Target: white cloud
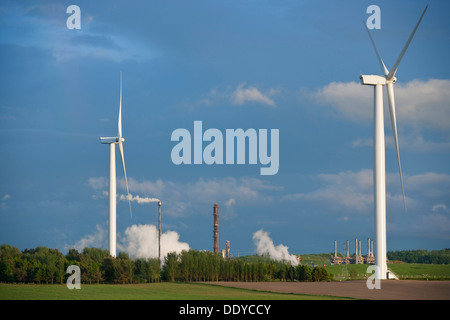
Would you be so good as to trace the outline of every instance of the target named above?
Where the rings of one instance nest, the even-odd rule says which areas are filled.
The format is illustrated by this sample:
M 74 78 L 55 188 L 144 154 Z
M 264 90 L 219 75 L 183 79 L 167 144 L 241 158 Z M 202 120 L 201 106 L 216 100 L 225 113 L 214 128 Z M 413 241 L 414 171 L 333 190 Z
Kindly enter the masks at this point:
M 432 172 L 427 172 L 427 173 L 415 175 L 416 176 L 407 177 L 407 181 L 409 188 L 416 189 L 420 190 L 425 188 L 428 189 L 434 185 L 438 185 L 441 187 L 446 186 L 445 188 L 441 188 L 443 192 L 449 192 L 448 188 L 450 187 L 450 174 L 443 174 Z
M 8 206 L 7 207 L 6 200 L 7 200 L 11 198 L 11 195 L 10 194 L 6 194 L 1 198 L 2 202 L 0 204 L 0 209 L 4 211 L 7 210 Z
M 321 208 L 328 213 L 337 213 L 348 217 L 354 215 L 367 215 L 373 212 L 373 174 L 371 169 L 364 169 L 357 172 L 348 171 L 335 174 L 317 174 L 316 179 L 322 182 L 322 186 L 308 192 L 285 195 L 282 199 L 293 201 L 307 201 Z M 404 182 L 408 217 L 422 217 L 436 213 L 442 214 L 448 212 L 445 201 L 450 198 L 450 175 L 439 173 L 430 172 L 411 176 L 404 175 Z M 403 213 L 403 200 L 398 173 L 386 173 L 387 211 L 392 212 Z
M 407 83 L 398 82 L 394 85 L 395 89 L 396 110 L 397 122 L 399 126 L 417 129 L 425 128 L 446 131 L 450 131 L 450 110 L 449 106 L 450 96 L 450 80 L 444 79 L 431 79 L 426 81 L 418 80 L 413 80 Z M 314 92 L 305 92 L 306 96 L 321 105 L 329 107 L 338 115 L 359 123 L 368 123 L 373 121 L 373 89 L 368 86 L 364 86 L 356 82 L 341 83 L 343 82 L 333 82 Z M 384 102 L 387 106 L 386 92 L 383 89 Z M 385 125 L 390 127 L 390 122 L 386 121 Z
M 234 198 L 230 198 L 229 200 L 225 202 L 226 207 L 229 207 L 235 204 L 236 202 Z
M 304 200 L 314 202 L 322 205 L 326 205 L 331 210 L 340 212 L 350 210 L 354 213 L 366 213 L 373 202 L 373 195 L 372 191 L 373 177 L 372 170 L 365 169 L 358 172 L 353 172 L 349 171 L 336 174 L 319 174 L 316 178 L 324 183 L 324 186 L 316 190 L 304 193 L 289 194 L 283 198 L 287 200 Z
M 100 226 L 101 225 L 96 225 L 96 230 L 95 234 L 87 235 L 78 241 L 76 242 L 75 247 L 78 251 L 82 251 L 84 247 L 91 247 L 102 248 L 106 247 L 107 243 L 107 231 Z
M 388 232 L 394 234 L 398 237 L 408 238 L 412 235 L 419 239 L 433 239 L 450 240 L 450 215 L 434 212 L 424 212 L 421 214 L 415 215 L 411 218 L 409 215 L 401 217 L 401 219 L 390 219 L 389 223 Z
M 282 190 L 282 187 L 272 185 L 263 180 L 257 178 L 245 177 L 238 178 L 230 177 L 224 178 L 200 178 L 193 182 L 184 183 L 173 181 L 164 181 L 160 179 L 153 181 L 144 180 L 139 182 L 132 178 L 128 179 L 130 194 L 139 193 L 139 195 L 132 196 L 131 200 L 140 203 L 154 202 L 161 199 L 165 206 L 165 214 L 173 216 L 183 216 L 193 214 L 199 211 L 198 208 L 208 206 L 216 202 L 225 206 L 237 203 L 243 204 L 256 203 L 262 204 L 274 202 L 273 193 Z M 90 178 L 88 184 L 91 187 L 98 193 L 92 199 L 98 199 L 103 198 L 108 195 L 106 190 L 100 190 L 99 187 L 107 188 L 106 179 L 98 178 Z M 118 184 L 118 188 L 126 190 L 125 182 L 122 179 Z M 119 200 L 128 200 L 127 195 L 119 194 Z
M 446 205 L 444 204 L 435 204 L 437 205 L 433 205 L 432 210 L 434 212 L 448 212 L 448 209 Z
M 436 153 L 443 153 L 450 152 L 450 142 L 445 142 L 431 141 L 425 138 L 421 135 L 415 131 L 412 133 L 402 133 L 399 137 L 399 144 L 400 152 L 405 151 L 425 153 L 431 152 Z M 359 138 L 352 142 L 352 147 L 373 147 L 373 138 Z M 386 148 L 395 148 L 394 137 L 389 133 L 391 133 L 388 129 L 386 132 L 388 133 L 385 137 Z
M 276 92 L 274 88 L 264 93 L 259 90 L 253 86 L 249 86 L 244 89 L 245 83 L 241 83 L 231 95 L 231 102 L 236 105 L 242 105 L 248 102 L 254 102 L 271 106 L 276 106 L 275 102 L 269 97 Z
M 402 124 L 418 128 L 425 126 L 429 128 L 439 129 L 447 131 L 450 129 L 450 110 L 449 106 L 450 96 L 450 80 L 429 79 L 428 81 L 414 80 L 403 85 L 401 82 L 396 84 L 395 91 L 398 117 L 402 120 Z
M 164 191 L 165 185 L 165 183 L 160 179 L 157 180 L 153 182 L 151 181 L 145 180 L 140 182 L 135 179 L 131 177 L 129 178 L 128 179 L 129 189 L 135 192 L 145 194 L 157 195 Z M 120 179 L 118 182 L 120 188 L 125 189 L 126 189 L 125 179 Z
M 95 190 L 99 190 L 104 188 L 108 186 L 108 180 L 104 177 L 93 177 L 88 179 L 88 186 L 89 186 Z
M 113 35 L 92 32 L 90 26 L 94 20 L 94 16 L 87 11 L 86 7 L 81 7 L 81 29 L 71 32 L 66 28 L 66 19 L 70 16 L 64 14 L 66 10 L 66 5 L 54 3 L 50 4 L 38 4 L 24 8 L 21 6 L 13 5 L 7 8 L 6 12 L 11 32 L 3 39 L 5 43 L 20 45 L 25 44 L 51 52 L 53 58 L 57 61 L 65 61 L 72 58 L 89 57 L 117 62 L 129 60 L 145 61 L 162 55 L 162 50 L 130 33 L 125 34 L 123 30 L 116 29 L 115 22 L 101 21 L 96 19 L 97 25 L 104 24 L 108 30 L 114 30 Z M 25 24 L 29 32 L 25 34 L 20 32 Z
M 373 139 L 371 138 L 358 138 L 358 139 L 352 142 L 352 146 L 355 147 L 372 147 L 373 145 Z
M 212 106 L 218 103 L 224 104 L 239 105 L 253 104 L 269 106 L 270 107 L 277 107 L 273 97 L 282 91 L 282 87 L 272 87 L 266 90 L 263 90 L 253 85 L 246 85 L 246 83 L 241 83 L 235 88 L 230 86 L 224 87 L 216 87 L 212 89 L 200 99 L 197 101 L 196 106 Z M 188 102 L 183 103 L 184 108 L 190 107 L 191 108 L 195 106 Z
M 373 90 L 369 90 L 369 88 L 361 85 L 360 83 L 354 82 L 345 83 L 341 82 L 331 82 L 330 84 L 313 92 L 304 91 L 303 94 L 308 98 L 321 105 L 329 107 L 333 110 L 336 111 L 338 116 L 342 116 L 353 121 L 360 122 L 365 122 L 372 121 L 373 111 L 372 103 L 373 99 Z

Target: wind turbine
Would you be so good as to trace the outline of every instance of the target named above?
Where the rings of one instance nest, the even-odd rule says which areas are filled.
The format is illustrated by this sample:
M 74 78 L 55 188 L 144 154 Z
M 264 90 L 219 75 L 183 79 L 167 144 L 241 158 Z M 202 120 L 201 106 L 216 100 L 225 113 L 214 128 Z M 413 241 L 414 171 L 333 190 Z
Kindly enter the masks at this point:
M 109 144 L 110 148 L 110 166 L 109 189 L 109 250 L 112 257 L 116 257 L 116 173 L 115 150 L 115 145 L 118 144 L 119 150 L 121 157 L 127 191 L 127 197 L 129 201 L 130 213 L 131 216 L 131 206 L 130 197 L 125 167 L 123 147 L 123 143 L 125 140 L 122 136 L 122 120 L 121 116 L 122 108 L 122 72 L 120 75 L 120 101 L 118 123 L 118 137 L 100 137 L 101 143 L 104 144 Z
M 363 85 L 370 85 L 374 86 L 374 168 L 373 172 L 374 178 L 374 190 L 375 224 L 376 248 L 375 262 L 376 266 L 375 279 L 380 280 L 387 279 L 386 248 L 386 205 L 385 170 L 385 148 L 384 125 L 383 100 L 382 86 L 386 86 L 388 97 L 389 108 L 391 124 L 393 132 L 397 156 L 403 199 L 404 208 L 406 211 L 406 203 L 401 168 L 398 141 L 396 119 L 394 93 L 394 89 L 393 85 L 396 81 L 395 75 L 399 65 L 420 23 L 428 7 L 426 6 L 420 18 L 391 70 L 387 69 L 382 59 L 368 28 L 365 24 L 368 33 L 381 67 L 384 76 L 372 75 L 361 75 L 360 79 Z

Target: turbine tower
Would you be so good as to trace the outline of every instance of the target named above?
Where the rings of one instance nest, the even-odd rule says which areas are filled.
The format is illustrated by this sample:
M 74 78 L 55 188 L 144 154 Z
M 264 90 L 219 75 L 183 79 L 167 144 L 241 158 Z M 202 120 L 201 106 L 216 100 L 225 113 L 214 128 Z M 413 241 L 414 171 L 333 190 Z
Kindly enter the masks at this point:
M 104 144 L 109 144 L 110 148 L 110 164 L 109 187 L 109 252 L 112 257 L 116 257 L 116 173 L 115 150 L 115 145 L 118 144 L 119 150 L 121 157 L 127 191 L 127 197 L 129 202 L 130 214 L 131 216 L 131 206 L 130 197 L 125 167 L 123 147 L 123 143 L 125 140 L 122 136 L 122 121 L 121 117 L 122 107 L 122 74 L 120 74 L 120 102 L 119 106 L 118 129 L 118 137 L 100 137 L 101 143 Z
M 401 168 L 398 142 L 396 120 L 394 93 L 394 89 L 393 85 L 396 81 L 395 75 L 399 65 L 425 13 L 428 7 L 427 5 L 394 65 L 390 70 L 387 69 L 381 57 L 369 30 L 365 24 L 368 33 L 381 67 L 384 76 L 372 75 L 361 75 L 360 79 L 363 85 L 370 85 L 374 86 L 374 168 L 373 172 L 374 180 L 375 231 L 376 241 L 376 250 L 375 261 L 376 267 L 375 278 L 381 280 L 387 278 L 386 250 L 386 205 L 385 172 L 385 148 L 384 125 L 383 100 L 382 86 L 386 86 L 388 96 L 389 110 L 396 150 L 403 198 L 404 208 L 406 212 L 406 203 Z

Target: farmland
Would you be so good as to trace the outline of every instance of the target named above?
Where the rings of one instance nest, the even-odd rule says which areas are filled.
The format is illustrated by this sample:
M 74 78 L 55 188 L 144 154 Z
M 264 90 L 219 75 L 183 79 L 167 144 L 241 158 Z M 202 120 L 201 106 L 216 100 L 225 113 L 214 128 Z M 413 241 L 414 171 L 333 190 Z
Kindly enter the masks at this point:
M 192 283 L 163 282 L 159 283 L 118 285 L 109 284 L 91 285 L 81 285 L 81 289 L 77 289 L 69 290 L 66 285 L 52 284 L 8 284 L 0 283 L 0 300 L 316 300 L 345 299 L 318 295 L 313 295 L 291 294 L 252 290 L 233 288 L 201 283 Z

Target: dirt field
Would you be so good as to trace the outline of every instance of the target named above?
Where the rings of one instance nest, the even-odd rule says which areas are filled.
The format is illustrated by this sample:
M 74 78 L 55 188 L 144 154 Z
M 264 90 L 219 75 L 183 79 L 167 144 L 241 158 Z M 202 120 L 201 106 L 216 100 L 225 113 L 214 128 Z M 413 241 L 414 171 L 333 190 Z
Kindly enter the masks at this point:
M 442 281 L 392 280 L 381 281 L 381 289 L 368 289 L 365 280 L 361 281 L 325 282 L 213 282 L 213 284 L 249 289 L 288 293 L 304 294 L 323 295 L 350 297 L 361 299 L 380 300 L 450 300 L 450 281 Z

